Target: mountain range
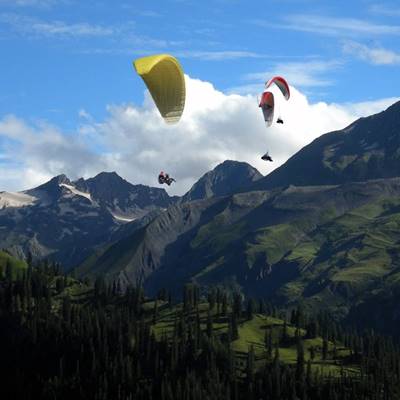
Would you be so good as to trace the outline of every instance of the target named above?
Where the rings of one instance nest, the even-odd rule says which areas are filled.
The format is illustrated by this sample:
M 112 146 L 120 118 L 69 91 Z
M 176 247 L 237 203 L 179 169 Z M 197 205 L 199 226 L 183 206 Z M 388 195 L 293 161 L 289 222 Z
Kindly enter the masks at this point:
M 36 258 L 49 257 L 58 261 L 68 268 L 82 261 L 90 249 L 102 243 L 106 243 L 121 224 L 136 220 L 153 211 L 165 209 L 175 201 L 162 189 L 130 184 L 115 173 L 102 173 L 88 180 L 81 179 L 72 182 L 64 175 L 57 176 L 41 186 L 18 193 L 0 192 L 0 246 L 21 257 L 26 256 L 29 251 Z
M 117 240 L 144 223 L 158 213 L 179 202 L 189 201 L 193 198 L 210 197 L 223 193 L 229 194 L 262 176 L 258 171 L 245 163 L 226 161 L 211 172 L 205 174 L 183 198 L 171 196 L 162 188 L 158 188 L 131 184 L 113 172 L 103 172 L 92 178 L 72 181 L 64 175 L 56 176 L 48 182 L 35 188 L 17 193 L 0 192 L 0 248 L 4 248 L 20 258 L 25 258 L 29 252 L 36 258 L 48 257 L 59 262 L 68 269 L 79 264 L 97 247 Z M 223 172 L 226 168 L 228 173 Z
M 263 297 L 277 304 L 294 305 L 300 302 L 312 309 L 329 308 L 341 317 L 355 316 L 368 320 L 368 310 L 377 298 L 389 305 L 385 324 L 390 327 L 400 319 L 400 310 L 393 299 L 400 286 L 400 101 L 379 114 L 357 120 L 345 129 L 323 135 L 302 149 L 281 166 L 265 177 L 248 164 L 234 161 L 226 161 L 207 173 L 181 198 L 171 197 L 162 189 L 130 184 L 114 173 L 102 173 L 91 179 L 72 181 L 62 175 L 37 188 L 16 194 L 0 192 L 0 246 L 19 254 L 30 251 L 38 257 L 50 256 L 68 267 L 77 266 L 76 273 L 81 276 L 102 276 L 125 284 L 141 282 L 150 295 L 165 287 L 177 294 L 185 282 L 195 282 L 201 286 L 220 285 L 251 297 Z

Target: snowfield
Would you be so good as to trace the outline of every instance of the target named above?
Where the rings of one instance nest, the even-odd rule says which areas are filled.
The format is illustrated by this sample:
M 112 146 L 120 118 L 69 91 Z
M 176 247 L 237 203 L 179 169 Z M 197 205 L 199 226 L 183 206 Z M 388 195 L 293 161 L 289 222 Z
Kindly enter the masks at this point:
M 127 222 L 131 222 L 135 220 L 136 219 L 138 218 L 127 218 L 129 217 L 119 215 L 115 213 L 112 213 L 110 210 L 110 212 L 115 219 L 120 221 Z
M 0 208 L 16 207 L 15 208 L 34 205 L 39 199 L 35 197 L 22 192 L 0 192 Z
M 92 202 L 92 199 L 90 194 L 85 192 L 83 192 L 75 188 L 74 186 L 62 183 L 61 182 L 60 186 L 69 189 L 73 194 L 81 196 L 86 198 Z

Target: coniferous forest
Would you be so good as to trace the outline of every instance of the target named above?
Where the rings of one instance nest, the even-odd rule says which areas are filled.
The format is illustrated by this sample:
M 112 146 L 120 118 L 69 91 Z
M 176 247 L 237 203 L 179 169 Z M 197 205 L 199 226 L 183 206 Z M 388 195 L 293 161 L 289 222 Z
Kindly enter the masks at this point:
M 0 288 L 0 323 L 1 385 L 2 399 L 158 399 L 167 400 L 228 399 L 303 400 L 326 399 L 400 399 L 400 350 L 397 341 L 371 332 L 360 332 L 332 321 L 327 315 L 309 316 L 300 308 L 285 312 L 261 301 L 245 300 L 238 294 L 226 293 L 218 288 L 202 294 L 196 286 L 188 285 L 183 288 L 183 303 L 174 302 L 167 290 L 160 290 L 157 299 L 148 299 L 141 288 L 122 289 L 117 283 L 107 284 L 101 278 L 92 284 L 61 274 L 59 266 L 45 262 L 35 266 L 28 260 L 28 269 L 17 272 L 8 263 L 2 272 Z M 256 321 L 276 321 L 259 327 L 264 337 L 262 346 L 249 344 L 247 351 L 239 351 L 235 345 Z M 295 359 L 288 363 L 284 354 L 295 348 Z M 305 343 L 317 343 L 306 348 Z

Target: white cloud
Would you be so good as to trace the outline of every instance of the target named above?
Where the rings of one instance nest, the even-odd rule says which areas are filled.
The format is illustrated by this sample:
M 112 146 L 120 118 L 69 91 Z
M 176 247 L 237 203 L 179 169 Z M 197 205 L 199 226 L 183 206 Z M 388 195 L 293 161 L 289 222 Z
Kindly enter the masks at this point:
M 93 121 L 93 119 L 91 115 L 84 109 L 83 108 L 79 110 L 78 113 L 79 118 L 81 118 L 88 121 Z
M 155 51 L 160 51 L 160 48 L 175 47 L 190 46 L 185 42 L 161 40 L 154 38 L 132 34 L 125 40 L 122 47 L 114 47 L 94 48 L 83 51 L 83 53 L 90 54 L 116 54 L 139 55 L 150 55 L 155 53 Z M 216 50 L 212 51 L 206 50 L 175 50 L 173 55 L 180 59 L 197 59 L 205 61 L 223 61 L 228 60 L 258 58 L 280 59 L 287 58 L 286 56 L 280 56 L 263 54 L 249 51 L 235 50 Z
M 247 51 L 224 50 L 218 51 L 210 51 L 192 50 L 183 51 L 175 52 L 176 56 L 180 58 L 185 58 L 200 59 L 210 61 L 231 60 L 243 58 L 266 58 L 267 56 L 265 55 Z
M 180 46 L 184 45 L 184 42 L 170 41 L 136 33 L 135 30 L 135 23 L 131 21 L 123 24 L 105 25 L 93 24 L 86 22 L 68 23 L 62 20 L 57 20 L 51 19 L 47 20 L 9 12 L 7 13 L 0 13 L 0 26 L 3 25 L 7 28 L 7 33 L 13 32 L 14 33 L 30 39 L 37 39 L 42 40 L 43 38 L 56 39 L 86 38 L 91 39 L 102 38 L 102 45 L 105 47 L 97 48 L 90 48 L 74 50 L 84 54 L 152 54 L 168 47 Z
M 380 24 L 365 20 L 354 18 L 346 18 L 328 17 L 312 14 L 293 14 L 284 18 L 284 22 L 278 24 L 260 20 L 252 21 L 258 25 L 305 32 L 336 36 L 356 36 L 365 35 L 369 36 L 374 35 L 400 35 L 400 25 L 392 25 Z
M 155 18 L 161 18 L 163 15 L 161 13 L 149 10 L 145 11 L 139 12 L 139 15 L 146 17 Z M 134 10 L 137 8 L 133 7 Z
M 86 23 L 67 24 L 61 21 L 54 21 L 52 22 L 38 22 L 33 24 L 30 28 L 34 33 L 42 34 L 48 36 L 66 35 L 67 36 L 106 36 L 110 35 L 114 32 L 112 28 L 93 25 Z
M 35 124 L 28 124 L 24 121 L 12 115 L 7 115 L 0 120 L 0 152 L 3 160 L 2 167 L 2 173 L 0 177 L 0 186 L 9 189 L 18 189 L 31 187 L 63 172 L 72 177 L 76 174 L 94 174 L 100 169 L 108 167 L 101 156 L 95 153 L 87 137 L 82 134 L 72 135 L 63 133 L 55 127 L 43 122 L 39 122 Z
M 400 64 L 400 54 L 390 50 L 380 47 L 369 47 L 363 44 L 353 41 L 349 41 L 344 43 L 343 47 L 343 51 L 346 53 L 351 54 L 370 63 L 377 65 L 396 65 Z
M 311 59 L 308 61 L 291 61 L 279 62 L 267 70 L 262 72 L 250 73 L 244 76 L 243 80 L 249 82 L 242 85 L 233 87 L 228 89 L 228 93 L 247 94 L 258 94 L 263 87 L 264 83 L 273 76 L 278 75 L 284 76 L 290 84 L 305 91 L 310 94 L 312 89 L 317 87 L 319 88 L 329 86 L 335 83 L 331 78 L 327 78 L 327 73 L 331 77 L 333 71 L 341 67 L 344 62 L 337 60 L 333 60 L 327 61 L 315 59 Z
M 371 115 L 378 113 L 384 110 L 389 106 L 394 103 L 400 100 L 400 98 L 388 98 L 384 99 L 367 101 L 356 103 L 346 103 L 337 106 L 345 110 L 350 114 L 359 116 L 359 117 Z
M 43 21 L 39 19 L 12 13 L 2 13 L 0 16 L 0 22 L 9 26 L 17 32 L 24 34 L 49 37 L 55 36 L 72 37 L 90 36 L 94 37 L 99 36 L 109 36 L 115 33 L 115 28 L 97 25 L 93 25 L 88 23 L 75 23 L 69 24 L 62 21 Z
M 400 16 L 400 9 L 398 6 L 392 5 L 392 6 L 381 4 L 373 4 L 369 7 L 369 11 L 374 14 L 376 14 L 393 17 Z
M 253 94 L 253 88 L 260 88 L 260 82 L 264 82 L 272 76 L 281 75 L 285 77 L 292 86 L 303 88 L 328 86 L 332 84 L 332 81 L 323 75 L 338 68 L 343 64 L 339 61 L 335 61 L 309 60 L 311 61 L 299 62 L 287 62 L 278 63 L 272 68 L 266 71 L 262 72 L 247 74 L 244 78 L 249 81 L 255 81 L 254 84 L 246 85 L 241 88 L 234 88 L 230 90 L 233 91 L 238 90 L 242 93 L 246 93 L 243 91 L 250 89 Z
M 21 7 L 28 6 L 48 7 L 56 3 L 57 1 L 57 0 L 0 0 L 0 5 L 9 5 Z M 58 0 L 58 2 L 60 2 L 60 0 Z
M 17 163 L 2 165 L 11 178 L 0 177 L 0 188 L 11 190 L 26 188 L 38 183 L 34 176 L 50 177 L 64 172 L 72 178 L 92 176 L 103 170 L 114 170 L 133 183 L 157 185 L 156 176 L 160 170 L 166 170 L 177 179 L 176 185 L 168 189 L 170 193 L 182 194 L 204 173 L 226 159 L 247 161 L 265 174 L 280 165 L 302 147 L 325 132 L 343 128 L 359 117 L 380 111 L 397 99 L 387 99 L 374 102 L 340 105 L 321 102 L 312 104 L 295 87 L 291 87 L 292 96 L 289 102 L 282 101 L 279 110 L 286 124 L 266 128 L 255 95 L 225 94 L 215 89 L 210 83 L 186 77 L 187 91 L 187 101 L 185 111 L 179 124 L 170 126 L 164 123 L 147 92 L 142 106 L 126 105 L 108 106 L 108 119 L 98 122 L 83 119 L 83 124 L 74 135 L 65 135 L 54 127 L 44 124 L 32 125 L 11 116 L 0 119 L 0 137 L 12 143 L 2 147 L 6 158 Z M 266 164 L 260 158 L 268 148 L 275 162 Z

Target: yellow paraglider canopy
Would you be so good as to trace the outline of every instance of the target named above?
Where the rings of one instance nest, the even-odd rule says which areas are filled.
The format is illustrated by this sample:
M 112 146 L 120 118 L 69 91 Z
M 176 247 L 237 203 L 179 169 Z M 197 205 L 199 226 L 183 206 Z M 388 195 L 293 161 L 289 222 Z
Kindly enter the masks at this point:
M 137 73 L 142 77 L 159 111 L 166 123 L 175 123 L 179 121 L 184 109 L 186 93 L 184 76 L 183 71 L 177 59 L 167 54 L 158 54 L 137 59 L 133 63 Z

